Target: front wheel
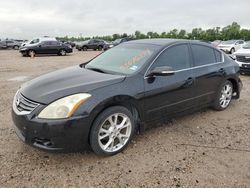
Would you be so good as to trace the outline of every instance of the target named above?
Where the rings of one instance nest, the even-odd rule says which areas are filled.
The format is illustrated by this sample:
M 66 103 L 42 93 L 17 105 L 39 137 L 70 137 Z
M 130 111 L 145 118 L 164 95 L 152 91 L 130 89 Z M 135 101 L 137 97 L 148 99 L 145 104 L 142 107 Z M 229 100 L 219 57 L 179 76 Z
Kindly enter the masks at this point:
M 87 51 L 89 49 L 85 46 L 81 49 L 83 49 L 83 51 Z
M 98 50 L 100 51 L 104 48 L 102 46 L 98 46 Z
M 127 108 L 120 106 L 115 106 L 107 109 L 100 114 L 96 119 L 91 130 L 90 137 L 90 143 L 91 147 L 96 154 L 101 155 L 107 156 L 116 154 L 122 151 L 127 145 L 131 139 L 134 132 L 135 126 L 135 122 L 133 117 L 131 113 Z
M 67 54 L 65 49 L 60 49 L 58 53 L 59 56 L 66 56 L 66 54 Z
M 34 58 L 36 54 L 34 50 L 29 50 L 28 52 L 28 56 L 33 58 L 33 56 Z
M 233 47 L 230 51 L 231 55 L 232 54 L 236 51 L 235 50 Z
M 229 105 L 232 99 L 233 91 L 233 86 L 231 82 L 230 81 L 226 81 L 226 82 L 222 84 L 217 94 L 217 95 L 213 108 L 216 110 L 221 111 L 226 109 Z

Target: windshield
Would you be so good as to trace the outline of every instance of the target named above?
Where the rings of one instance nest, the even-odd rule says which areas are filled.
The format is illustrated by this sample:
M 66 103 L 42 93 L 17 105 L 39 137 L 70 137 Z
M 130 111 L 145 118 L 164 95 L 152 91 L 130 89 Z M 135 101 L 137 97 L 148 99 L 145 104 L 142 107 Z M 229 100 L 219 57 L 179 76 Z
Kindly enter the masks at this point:
M 117 39 L 112 43 L 119 44 L 120 43 L 122 39 Z
M 248 42 L 242 47 L 245 49 L 250 49 L 250 42 Z
M 132 74 L 140 69 L 156 52 L 160 47 L 160 46 L 149 45 L 141 44 L 122 44 L 107 51 L 94 59 L 88 63 L 85 67 L 85 68 L 99 71 L 100 72 L 109 73 L 122 74 L 129 75 L 127 74 Z
M 233 44 L 237 41 L 233 40 L 228 40 L 230 41 L 223 41 L 222 44 Z

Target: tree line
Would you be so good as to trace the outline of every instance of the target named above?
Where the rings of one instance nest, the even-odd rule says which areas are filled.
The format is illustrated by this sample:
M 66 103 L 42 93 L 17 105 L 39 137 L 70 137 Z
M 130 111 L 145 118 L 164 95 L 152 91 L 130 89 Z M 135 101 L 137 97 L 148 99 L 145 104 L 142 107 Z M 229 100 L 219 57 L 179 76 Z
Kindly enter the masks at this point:
M 101 39 L 108 41 L 113 41 L 117 39 L 122 38 L 128 37 L 137 39 L 156 38 L 169 38 L 184 39 L 201 40 L 208 41 L 221 40 L 242 39 L 247 41 L 250 40 L 250 29 L 246 29 L 242 28 L 241 27 L 237 22 L 233 22 L 232 24 L 225 27 L 216 27 L 204 30 L 205 29 L 199 28 L 193 28 L 191 32 L 187 32 L 187 31 L 183 29 L 177 30 L 179 29 L 174 29 L 168 32 L 157 33 L 157 32 L 150 31 L 146 33 L 141 32 L 139 31 L 135 31 L 135 33 L 131 34 L 124 33 L 122 34 L 116 34 L 105 36 L 82 37 L 67 37 L 69 36 L 62 37 L 58 37 L 59 40 L 70 41 L 82 41 L 90 39 L 90 38 Z

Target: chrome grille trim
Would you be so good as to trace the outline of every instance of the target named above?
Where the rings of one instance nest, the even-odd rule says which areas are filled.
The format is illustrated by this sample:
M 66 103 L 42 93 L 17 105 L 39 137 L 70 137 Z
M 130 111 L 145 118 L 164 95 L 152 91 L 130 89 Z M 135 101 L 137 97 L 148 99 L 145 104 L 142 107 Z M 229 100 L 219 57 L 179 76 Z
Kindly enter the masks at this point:
M 249 63 L 250 63 L 250 58 L 248 58 L 245 56 L 236 55 L 236 60 L 240 62 Z
M 25 97 L 18 91 L 17 92 L 15 95 L 13 102 L 13 109 L 16 114 L 21 115 L 27 115 L 31 113 L 38 105 L 39 107 L 39 103 L 34 102 L 30 100 Z

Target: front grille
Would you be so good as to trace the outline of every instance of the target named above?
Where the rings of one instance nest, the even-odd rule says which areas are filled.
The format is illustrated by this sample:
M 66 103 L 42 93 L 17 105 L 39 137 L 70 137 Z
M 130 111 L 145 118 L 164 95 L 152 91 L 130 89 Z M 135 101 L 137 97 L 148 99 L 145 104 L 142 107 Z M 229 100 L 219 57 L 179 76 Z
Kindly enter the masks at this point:
M 26 98 L 19 92 L 17 92 L 17 93 L 14 100 L 13 105 L 20 113 L 24 114 L 28 114 L 34 110 L 39 104 L 30 100 Z
M 250 63 L 250 55 L 249 57 L 243 56 L 236 56 L 236 60 L 240 62 L 249 63 Z

